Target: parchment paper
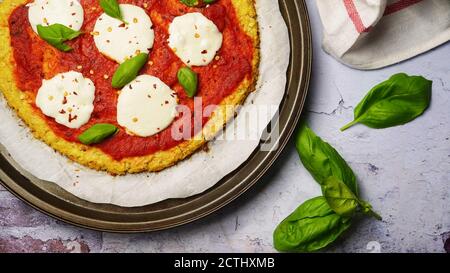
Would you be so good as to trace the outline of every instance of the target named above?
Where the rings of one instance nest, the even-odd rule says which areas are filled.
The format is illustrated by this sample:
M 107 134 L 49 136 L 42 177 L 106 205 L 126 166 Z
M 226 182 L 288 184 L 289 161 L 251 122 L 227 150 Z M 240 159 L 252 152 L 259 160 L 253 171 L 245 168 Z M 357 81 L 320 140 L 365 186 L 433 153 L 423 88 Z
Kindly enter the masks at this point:
M 242 132 L 248 135 L 257 134 L 258 138 L 250 140 L 217 140 L 210 143 L 208 152 L 201 151 L 177 165 L 159 173 L 147 173 L 114 177 L 108 174 L 91 170 L 72 162 L 32 136 L 29 130 L 6 104 L 4 97 L 0 95 L 0 143 L 6 147 L 12 158 L 28 172 L 40 179 L 53 182 L 78 197 L 94 203 L 108 203 L 126 207 L 143 206 L 171 198 L 184 198 L 201 193 L 213 186 L 225 176 L 243 163 L 257 147 L 264 129 L 272 118 L 274 113 L 258 116 L 260 126 L 248 126 L 243 120 L 246 115 L 240 115 L 229 126 L 236 124 L 235 133 L 242 136 Z M 261 39 L 261 54 L 260 77 L 256 92 L 250 95 L 241 111 L 245 111 L 251 107 L 261 106 L 273 109 L 279 105 L 285 92 L 286 76 L 290 50 L 287 28 L 279 10 L 278 1 L 270 0 L 256 0 Z

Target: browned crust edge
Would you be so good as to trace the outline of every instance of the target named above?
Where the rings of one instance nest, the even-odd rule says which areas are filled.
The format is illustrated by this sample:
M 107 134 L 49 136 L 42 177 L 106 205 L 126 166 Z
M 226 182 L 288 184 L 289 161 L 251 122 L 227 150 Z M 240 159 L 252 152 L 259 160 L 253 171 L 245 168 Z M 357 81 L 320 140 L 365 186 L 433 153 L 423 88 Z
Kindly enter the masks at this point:
M 30 98 L 16 86 L 13 73 L 14 69 L 12 58 L 8 20 L 10 15 L 15 8 L 27 2 L 27 0 L 4 0 L 0 5 L 0 90 L 6 99 L 8 104 L 28 126 L 35 137 L 43 141 L 57 151 L 80 164 L 99 171 L 104 171 L 116 175 L 123 175 L 128 173 L 153 172 L 160 171 L 171 166 L 193 154 L 203 146 L 225 126 L 228 120 L 234 116 L 234 110 L 232 106 L 240 105 L 255 88 L 258 76 L 260 56 L 259 43 L 259 31 L 254 0 L 232 0 L 240 24 L 245 33 L 253 40 L 255 47 L 252 65 L 252 80 L 245 79 L 233 93 L 223 100 L 199 135 L 192 140 L 188 140 L 166 151 L 160 151 L 147 156 L 126 158 L 119 161 L 115 160 L 110 156 L 97 148 L 67 141 L 54 133 L 45 120 L 36 115 Z

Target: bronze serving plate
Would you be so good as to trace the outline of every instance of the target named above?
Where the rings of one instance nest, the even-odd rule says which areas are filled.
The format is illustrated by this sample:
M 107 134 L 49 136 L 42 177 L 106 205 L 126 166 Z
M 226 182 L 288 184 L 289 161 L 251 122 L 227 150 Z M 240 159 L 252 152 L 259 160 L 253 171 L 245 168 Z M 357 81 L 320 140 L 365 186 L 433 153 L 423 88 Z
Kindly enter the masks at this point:
M 312 45 L 309 20 L 306 4 L 304 0 L 279 0 L 281 10 L 289 30 L 291 48 L 290 65 L 287 73 L 288 79 L 285 97 L 280 107 L 278 147 L 266 153 L 257 148 L 250 158 L 236 170 L 221 180 L 217 185 L 206 192 L 190 198 L 167 200 L 159 203 L 137 208 L 124 208 L 112 205 L 96 204 L 79 199 L 54 184 L 40 180 L 24 172 L 21 167 L 10 158 L 4 148 L 0 146 L 0 180 L 5 187 L 19 198 L 38 210 L 58 219 L 71 224 L 96 230 L 127 233 L 155 231 L 171 228 L 195 221 L 218 210 L 237 198 L 258 181 L 279 156 L 294 131 L 302 111 L 309 84 L 312 58 Z

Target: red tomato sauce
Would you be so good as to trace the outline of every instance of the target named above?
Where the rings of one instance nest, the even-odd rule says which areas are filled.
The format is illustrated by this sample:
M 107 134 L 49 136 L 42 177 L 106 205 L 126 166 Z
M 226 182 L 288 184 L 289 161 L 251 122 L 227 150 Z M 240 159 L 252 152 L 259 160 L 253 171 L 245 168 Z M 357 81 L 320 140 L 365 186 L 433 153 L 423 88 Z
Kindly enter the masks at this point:
M 32 97 L 36 95 L 44 79 L 49 79 L 57 74 L 72 70 L 77 71 L 93 81 L 96 87 L 96 94 L 93 111 L 90 121 L 79 129 L 71 129 L 59 124 L 52 118 L 44 116 L 38 108 L 34 106 L 37 114 L 44 118 L 55 133 L 68 141 L 77 142 L 78 135 L 96 123 L 109 123 L 117 125 L 116 112 L 118 92 L 111 87 L 111 78 L 119 65 L 102 55 L 96 48 L 91 32 L 97 19 L 103 12 L 97 0 L 81 0 L 85 15 L 83 29 L 85 34 L 72 41 L 66 42 L 74 49 L 67 53 L 60 52 L 41 40 L 33 31 L 28 20 L 28 8 L 24 6 L 17 7 L 9 17 L 9 22 L 15 69 L 16 82 L 20 89 L 31 93 Z M 253 41 L 240 27 L 231 0 L 220 0 L 206 8 L 199 9 L 187 7 L 178 0 L 121 0 L 121 4 L 130 3 L 144 8 L 152 19 L 155 33 L 155 42 L 149 56 L 149 62 L 140 73 L 156 76 L 176 91 L 181 105 L 185 105 L 193 109 L 193 99 L 188 98 L 176 78 L 177 70 L 184 65 L 168 46 L 168 27 L 173 18 L 191 12 L 200 12 L 214 22 L 223 34 L 223 45 L 218 53 L 219 57 L 207 66 L 193 68 L 199 75 L 199 91 L 197 95 L 203 99 L 203 108 L 218 104 L 235 90 L 244 79 L 252 77 Z M 131 157 L 148 155 L 174 147 L 182 141 L 174 140 L 171 135 L 172 125 L 157 135 L 146 138 L 128 135 L 123 127 L 118 134 L 96 146 L 116 160 Z M 192 134 L 196 133 L 192 121 Z M 203 125 L 209 120 L 204 118 Z M 189 118 L 193 120 L 193 116 L 180 118 Z

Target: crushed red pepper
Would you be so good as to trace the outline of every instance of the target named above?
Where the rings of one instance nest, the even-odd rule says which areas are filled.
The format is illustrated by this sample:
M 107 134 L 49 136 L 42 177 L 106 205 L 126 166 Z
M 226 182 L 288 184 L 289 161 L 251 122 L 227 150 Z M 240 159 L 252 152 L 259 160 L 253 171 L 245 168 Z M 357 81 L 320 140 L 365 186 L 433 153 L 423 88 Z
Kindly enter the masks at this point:
M 82 30 L 87 33 L 74 40 L 67 42 L 74 49 L 67 53 L 60 52 L 42 41 L 33 31 L 28 21 L 28 8 L 24 5 L 15 9 L 9 19 L 10 30 L 17 85 L 22 90 L 35 96 L 42 83 L 42 80 L 51 78 L 57 74 L 72 70 L 81 72 L 84 76 L 91 79 L 97 87 L 93 113 L 89 122 L 79 129 L 71 129 L 59 124 L 52 118 L 44 116 L 35 105 L 36 113 L 46 120 L 52 130 L 61 137 L 72 142 L 78 142 L 77 136 L 96 123 L 110 123 L 118 126 L 116 118 L 117 91 L 111 87 L 111 78 L 119 65 L 102 55 L 96 47 L 91 33 L 97 19 L 103 12 L 97 0 L 81 0 L 85 15 Z M 177 93 L 180 105 L 187 105 L 193 111 L 193 100 L 187 96 L 177 80 L 177 71 L 184 65 L 168 46 L 168 27 L 173 18 L 191 12 L 200 12 L 214 22 L 223 34 L 223 44 L 215 59 L 210 65 L 203 67 L 194 67 L 193 70 L 199 74 L 199 91 L 197 95 L 202 98 L 203 108 L 218 104 L 235 90 L 244 79 L 252 77 L 252 63 L 254 46 L 252 40 L 240 27 L 231 0 L 221 0 L 205 8 L 191 8 L 184 5 L 178 0 L 121 0 L 121 4 L 133 4 L 144 8 L 152 20 L 155 33 L 155 42 L 150 54 L 148 63 L 140 73 L 158 77 Z M 146 138 L 128 135 L 123 128 L 116 136 L 96 146 L 116 160 L 131 157 L 149 155 L 158 151 L 167 150 L 179 144 L 181 140 L 174 140 L 171 135 L 173 125 L 156 135 Z M 209 118 L 203 118 L 203 126 Z M 178 118 L 188 118 L 193 120 L 193 116 Z M 195 134 L 193 125 L 191 133 Z

